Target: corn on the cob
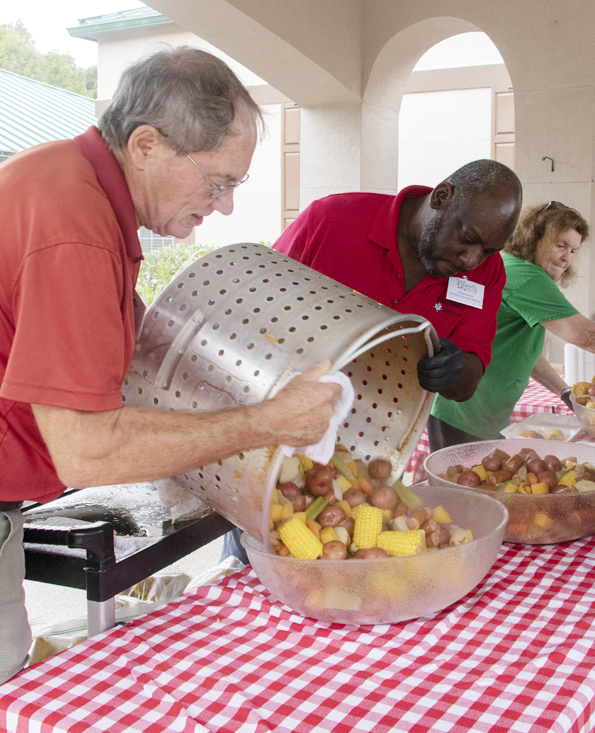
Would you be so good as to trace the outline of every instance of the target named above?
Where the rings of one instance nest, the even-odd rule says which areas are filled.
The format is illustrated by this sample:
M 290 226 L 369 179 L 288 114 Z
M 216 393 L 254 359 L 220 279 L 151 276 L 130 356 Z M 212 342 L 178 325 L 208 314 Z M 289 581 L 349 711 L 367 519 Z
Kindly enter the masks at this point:
M 355 524 L 353 536 L 353 540 L 359 549 L 367 549 L 376 546 L 376 540 L 382 529 L 383 514 L 381 509 L 367 505 L 359 505 L 355 514 Z
M 301 472 L 305 473 L 312 468 L 313 468 L 314 464 L 312 460 L 306 456 L 302 454 L 295 454 L 299 460 Z
M 415 555 L 426 550 L 425 535 L 424 530 L 418 529 L 419 530 L 399 531 L 387 531 L 380 533 L 377 539 L 377 547 L 384 549 L 390 557 L 411 555 Z
M 299 518 L 293 517 L 278 528 L 279 535 L 282 541 L 294 557 L 305 559 L 317 559 L 322 553 L 323 545 Z

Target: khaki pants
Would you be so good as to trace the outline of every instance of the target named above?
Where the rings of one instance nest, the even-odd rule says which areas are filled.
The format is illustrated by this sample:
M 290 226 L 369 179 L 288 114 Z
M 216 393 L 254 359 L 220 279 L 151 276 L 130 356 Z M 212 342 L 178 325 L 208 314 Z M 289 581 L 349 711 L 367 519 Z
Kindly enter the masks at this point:
M 29 649 L 31 645 L 32 637 L 25 606 L 25 596 L 23 586 L 25 568 L 23 544 L 23 518 L 21 512 L 17 511 L 0 512 L 0 683 L 5 682 L 22 669 L 27 662 Z

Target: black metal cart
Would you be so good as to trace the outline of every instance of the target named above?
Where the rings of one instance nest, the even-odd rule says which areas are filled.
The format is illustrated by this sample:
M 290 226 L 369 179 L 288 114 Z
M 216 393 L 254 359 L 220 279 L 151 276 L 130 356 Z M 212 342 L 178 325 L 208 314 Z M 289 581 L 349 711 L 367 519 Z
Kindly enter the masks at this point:
M 136 511 L 130 507 L 126 512 L 136 531 L 144 532 L 150 521 L 152 529 L 160 534 L 147 546 L 117 560 L 114 545 L 114 524 L 118 524 L 123 515 L 118 506 L 118 495 L 122 496 L 122 487 L 103 487 L 76 492 L 70 491 L 58 500 L 44 505 L 32 505 L 24 507 L 25 521 L 24 543 L 26 567 L 26 579 L 86 590 L 88 614 L 88 636 L 93 636 L 115 625 L 115 596 L 121 592 L 196 550 L 232 529 L 234 525 L 206 506 L 199 516 L 190 520 L 174 524 L 163 509 L 156 491 L 147 493 L 147 484 L 143 488 Z M 81 511 L 81 507 L 104 507 L 107 515 L 115 517 L 115 521 L 98 521 L 75 527 L 45 526 L 39 521 L 52 522 L 51 517 L 75 517 L 81 514 L 92 517 L 93 511 Z M 126 497 L 133 506 L 135 485 L 128 485 Z

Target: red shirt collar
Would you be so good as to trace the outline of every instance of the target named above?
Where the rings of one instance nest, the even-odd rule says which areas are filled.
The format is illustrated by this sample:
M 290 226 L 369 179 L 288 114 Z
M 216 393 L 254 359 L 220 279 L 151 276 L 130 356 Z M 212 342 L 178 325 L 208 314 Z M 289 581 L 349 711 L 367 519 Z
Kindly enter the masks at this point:
M 99 183 L 103 189 L 113 210 L 123 235 L 128 255 L 135 264 L 143 259 L 142 249 L 139 239 L 135 212 L 131 196 L 123 173 L 117 160 L 110 150 L 96 127 L 92 126 L 84 133 L 74 138 L 75 144 L 94 169 Z
M 368 234 L 368 238 L 375 243 L 389 250 L 397 246 L 399 220 L 402 203 L 405 198 L 421 198 L 430 193 L 434 189 L 424 186 L 415 185 L 404 188 L 398 193 L 396 197 L 390 197 L 383 206 L 380 207 L 371 226 Z

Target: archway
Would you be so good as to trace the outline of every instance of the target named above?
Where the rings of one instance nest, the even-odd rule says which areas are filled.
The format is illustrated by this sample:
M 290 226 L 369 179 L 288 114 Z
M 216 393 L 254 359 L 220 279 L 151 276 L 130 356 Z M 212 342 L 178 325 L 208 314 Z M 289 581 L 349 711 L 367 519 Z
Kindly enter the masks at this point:
M 411 73 L 425 53 L 445 39 L 464 34 L 482 32 L 476 26 L 465 20 L 454 18 L 431 18 L 412 25 L 395 35 L 379 53 L 371 69 L 365 89 L 362 107 L 362 190 L 393 193 L 404 185 L 413 184 L 412 175 L 418 170 L 420 177 L 415 182 L 433 185 L 461 165 L 480 156 L 496 158 L 507 164 L 514 164 L 510 144 L 514 139 L 514 111 L 510 78 L 504 64 L 491 64 L 490 68 L 470 73 L 469 68 L 431 73 Z M 458 146 L 451 144 L 456 134 L 457 117 L 466 123 L 459 132 L 463 138 L 473 126 L 464 116 L 453 114 L 449 129 L 444 113 L 450 103 L 452 112 L 457 112 L 456 104 L 464 104 L 471 108 L 482 131 Z M 401 123 L 409 146 L 398 151 Z M 432 99 L 420 96 L 403 101 L 405 94 L 427 94 L 435 92 Z M 511 134 L 501 135 L 497 142 L 501 147 L 495 148 L 495 134 L 496 128 Z M 443 109 L 432 119 L 431 103 Z M 414 120 L 409 116 L 400 121 L 400 114 L 412 112 Z M 431 138 L 431 145 L 424 144 L 423 133 Z M 435 134 L 441 125 L 446 135 Z M 418 151 L 426 153 L 416 161 Z M 425 77 L 421 86 L 419 76 Z

